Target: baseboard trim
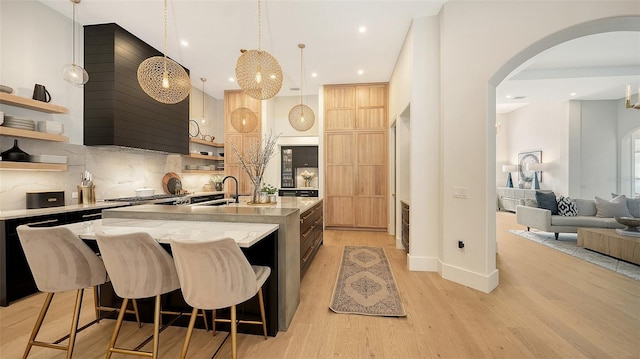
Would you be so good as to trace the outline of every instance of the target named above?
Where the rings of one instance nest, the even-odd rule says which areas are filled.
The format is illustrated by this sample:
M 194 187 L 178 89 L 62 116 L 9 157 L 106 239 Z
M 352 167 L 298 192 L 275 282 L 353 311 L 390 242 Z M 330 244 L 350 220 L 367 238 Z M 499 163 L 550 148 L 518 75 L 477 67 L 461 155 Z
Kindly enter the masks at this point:
M 450 280 L 485 293 L 489 293 L 498 286 L 499 278 L 499 272 L 497 269 L 487 275 L 474 272 L 444 263 L 441 263 L 441 276 L 445 279 Z
M 424 271 L 439 272 L 438 267 L 439 269 L 439 262 L 438 258 L 421 256 L 413 256 L 408 253 L 407 256 L 407 263 L 409 271 Z

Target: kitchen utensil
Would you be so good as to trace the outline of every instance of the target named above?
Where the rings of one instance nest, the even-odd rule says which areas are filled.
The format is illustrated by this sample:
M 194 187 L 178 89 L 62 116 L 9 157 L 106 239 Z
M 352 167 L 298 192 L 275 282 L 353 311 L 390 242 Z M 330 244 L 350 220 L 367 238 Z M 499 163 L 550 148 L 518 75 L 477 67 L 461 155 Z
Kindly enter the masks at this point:
M 165 192 L 169 194 L 179 194 L 182 190 L 182 185 L 180 176 L 177 173 L 171 172 L 165 174 L 162 181 Z
M 45 86 L 40 84 L 35 84 L 32 98 L 35 100 L 42 101 L 47 103 L 51 101 L 51 97 L 50 93 L 46 90 Z
M 136 196 L 137 197 L 147 197 L 152 196 L 155 194 L 155 190 L 151 188 L 141 188 L 135 190 Z
M 85 185 L 79 185 L 77 186 L 78 196 L 78 204 L 91 204 L 96 202 L 95 193 L 95 186 L 93 185 L 83 186 Z
M 14 145 L 12 148 L 1 153 L 2 160 L 5 161 L 26 162 L 30 162 L 30 155 L 19 148 L 17 139 L 14 139 Z

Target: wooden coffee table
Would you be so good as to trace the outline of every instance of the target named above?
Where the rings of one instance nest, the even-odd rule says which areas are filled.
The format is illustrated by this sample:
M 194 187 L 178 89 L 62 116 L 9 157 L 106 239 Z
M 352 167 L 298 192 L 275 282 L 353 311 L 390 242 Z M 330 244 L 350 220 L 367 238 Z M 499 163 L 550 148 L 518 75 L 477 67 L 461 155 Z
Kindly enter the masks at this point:
M 640 265 L 640 237 L 628 236 L 618 234 L 614 229 L 596 228 L 578 228 L 578 234 L 577 245 L 609 256 Z

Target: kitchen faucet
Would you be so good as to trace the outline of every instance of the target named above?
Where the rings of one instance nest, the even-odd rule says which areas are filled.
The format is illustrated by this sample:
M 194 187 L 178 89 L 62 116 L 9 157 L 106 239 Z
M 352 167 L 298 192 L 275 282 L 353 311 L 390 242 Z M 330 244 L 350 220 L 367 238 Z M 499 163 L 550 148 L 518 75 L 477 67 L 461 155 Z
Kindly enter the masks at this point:
M 225 181 L 229 178 L 233 179 L 235 182 L 235 203 L 239 203 L 238 186 L 238 181 L 236 177 L 230 175 L 223 178 L 222 183 L 224 186 Z

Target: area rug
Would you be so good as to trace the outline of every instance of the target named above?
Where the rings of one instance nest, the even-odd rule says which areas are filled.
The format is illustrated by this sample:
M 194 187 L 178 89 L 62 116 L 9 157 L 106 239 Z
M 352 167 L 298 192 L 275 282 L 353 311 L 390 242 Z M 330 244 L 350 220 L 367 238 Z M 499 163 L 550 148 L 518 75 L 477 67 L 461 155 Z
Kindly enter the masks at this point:
M 573 256 L 608 269 L 636 280 L 640 280 L 640 266 L 636 265 L 577 246 L 577 234 L 573 233 L 561 233 L 558 240 L 555 240 L 553 233 L 545 232 L 518 230 L 507 229 L 507 231 L 522 237 L 563 252 Z
M 378 247 L 350 246 L 345 246 L 339 271 L 331 302 L 330 309 L 337 313 L 397 317 L 406 316 L 391 269 L 383 249 Z

